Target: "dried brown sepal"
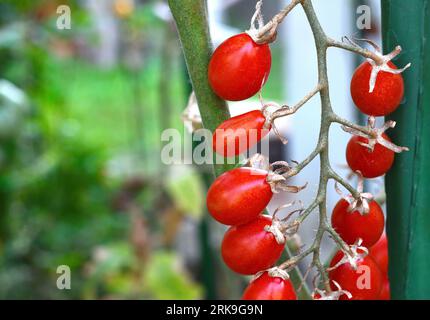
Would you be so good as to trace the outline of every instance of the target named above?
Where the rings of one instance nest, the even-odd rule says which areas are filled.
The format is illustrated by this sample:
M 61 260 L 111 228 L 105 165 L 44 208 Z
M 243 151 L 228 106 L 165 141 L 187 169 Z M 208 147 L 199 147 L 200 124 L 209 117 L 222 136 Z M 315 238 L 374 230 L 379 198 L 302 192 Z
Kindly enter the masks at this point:
M 281 107 L 278 103 L 274 102 L 265 102 L 267 103 L 262 102 L 263 107 L 262 108 L 262 112 L 266 119 L 265 123 L 263 127 L 265 129 L 267 129 L 272 128 L 277 137 L 280 139 L 283 144 L 287 144 L 288 143 L 288 139 L 283 136 L 280 132 L 278 128 L 275 123 L 275 121 L 277 117 L 275 117 L 276 115 L 279 111 L 289 107 L 285 105 Z M 270 111 L 270 107 L 275 109 L 274 111 Z
M 374 118 L 370 116 L 368 127 L 370 133 L 368 134 L 354 128 L 346 126 L 342 126 L 342 130 L 353 135 L 354 135 L 366 138 L 368 141 L 368 143 L 359 143 L 363 146 L 369 149 L 369 151 L 373 152 L 375 145 L 379 144 L 394 152 L 399 153 L 410 150 L 406 147 L 399 146 L 387 140 L 383 136 L 383 134 L 387 129 L 395 127 L 396 123 L 395 121 L 388 121 L 380 128 L 374 128 Z
M 371 193 L 363 192 L 364 188 L 364 180 L 362 175 L 360 171 L 354 172 L 358 176 L 357 193 L 360 195 L 356 198 L 350 194 L 346 195 L 340 190 L 338 182 L 335 182 L 335 189 L 338 194 L 345 200 L 349 203 L 348 212 L 352 212 L 357 211 L 362 215 L 368 214 L 370 209 L 369 204 L 374 198 Z
M 277 277 L 287 280 L 290 278 L 288 272 L 280 268 L 275 266 L 275 267 L 265 270 L 263 270 L 254 275 L 251 281 L 253 281 L 260 277 L 260 276 L 266 272 L 268 272 L 269 276 L 272 277 Z
M 332 280 L 333 284 L 336 286 L 337 290 L 332 291 L 328 292 L 329 291 L 318 289 L 320 288 L 315 288 L 315 290 L 313 294 L 312 295 L 313 300 L 338 300 L 341 296 L 345 295 L 350 299 L 352 298 L 352 294 L 348 291 L 347 290 L 343 290 L 339 284 L 336 281 Z M 316 296 L 319 295 L 319 297 Z
M 343 249 L 341 249 L 344 254 L 342 258 L 337 264 L 332 267 L 326 269 L 328 272 L 337 268 L 341 265 L 347 263 L 349 263 L 354 270 L 357 270 L 357 262 L 361 260 L 368 255 L 369 251 L 366 247 L 361 246 L 363 240 L 359 238 L 355 244 L 349 246 L 349 251 L 351 252 L 348 252 Z
M 269 173 L 266 180 L 269 184 L 273 193 L 278 193 L 282 191 L 284 191 L 290 193 L 297 193 L 306 188 L 308 183 L 302 186 L 293 186 L 288 184 L 287 179 L 283 175 L 272 172 L 269 172 Z
M 267 232 L 269 232 L 273 234 L 278 244 L 285 244 L 286 240 L 286 238 L 283 231 L 283 227 L 282 223 L 278 220 L 277 219 L 273 219 L 271 225 L 266 225 L 264 229 Z
M 243 166 L 250 167 L 256 169 L 258 169 L 268 171 L 270 170 L 270 165 L 268 157 L 258 153 L 257 153 L 245 160 Z
M 341 41 L 345 41 L 345 40 L 355 47 L 362 48 L 354 41 L 362 41 L 367 43 L 371 45 L 375 50 L 375 54 L 373 58 L 366 58 L 372 67 L 371 75 L 369 81 L 369 93 L 373 92 L 375 87 L 378 74 L 382 71 L 394 74 L 400 74 L 410 67 L 412 63 L 409 63 L 404 67 L 400 69 L 393 69 L 387 64 L 398 55 L 400 54 L 402 50 L 401 46 L 396 46 L 393 51 L 383 56 L 381 48 L 373 41 L 368 39 L 359 39 L 355 38 L 352 40 L 347 37 L 343 37 Z
M 279 227 L 282 233 L 286 235 L 291 236 L 297 233 L 300 226 L 300 222 L 297 219 L 291 222 L 288 222 L 292 216 L 296 214 L 301 215 L 305 209 L 304 209 L 302 201 L 298 200 L 300 201 L 294 201 L 283 205 L 279 207 L 274 211 L 273 215 L 273 219 L 277 219 L 277 214 L 282 210 L 289 208 L 293 206 L 297 203 L 299 206 L 299 208 L 291 211 L 283 218 L 279 220 Z
M 190 133 L 191 133 L 199 129 L 203 128 L 202 121 L 194 91 L 190 94 L 189 99 L 187 105 L 181 116 L 181 118 L 184 123 L 184 125 Z

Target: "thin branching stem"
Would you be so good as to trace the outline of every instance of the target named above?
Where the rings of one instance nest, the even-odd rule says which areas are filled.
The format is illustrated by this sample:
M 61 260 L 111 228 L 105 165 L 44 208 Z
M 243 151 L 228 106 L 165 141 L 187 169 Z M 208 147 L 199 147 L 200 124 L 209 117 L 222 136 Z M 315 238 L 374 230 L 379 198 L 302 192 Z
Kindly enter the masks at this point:
M 351 44 L 346 44 L 348 43 L 338 41 L 330 38 L 326 39 L 328 47 L 335 47 L 343 49 L 360 55 L 366 58 L 368 58 L 374 60 L 377 64 L 381 64 L 385 62 L 384 61 L 383 56 L 377 53 Z
M 331 168 L 329 168 L 328 171 L 329 177 L 340 184 L 350 192 L 353 197 L 357 199 L 358 198 L 360 197 L 360 193 L 350 184 L 343 178 Z
M 354 129 L 367 135 L 371 137 L 374 135 L 374 131 L 370 127 L 366 126 L 361 126 L 341 117 L 334 113 L 333 113 L 329 116 L 331 117 L 331 121 L 342 125 L 346 127 Z
M 278 25 L 283 21 L 290 11 L 294 9 L 294 7 L 295 7 L 303 1 L 301 0 L 292 0 L 290 4 L 289 4 L 284 8 L 277 14 L 266 24 L 261 28 L 259 29 L 257 34 L 255 38 L 260 39 L 262 40 L 256 42 L 265 42 L 269 39 L 273 39 L 276 33 Z
M 323 84 L 318 84 L 315 88 L 302 98 L 297 104 L 292 107 L 286 106 L 284 106 L 277 110 L 272 113 L 271 117 L 271 121 L 273 121 L 278 118 L 293 114 L 295 113 L 313 97 L 323 88 Z
M 313 152 L 304 160 L 288 172 L 287 176 L 290 177 L 297 175 L 314 159 L 319 155 L 320 163 L 320 178 L 317 194 L 313 202 L 303 212 L 296 220 L 301 224 L 318 206 L 319 216 L 319 223 L 313 244 L 304 252 L 293 257 L 281 264 L 281 267 L 287 269 L 296 264 L 311 253 L 313 254 L 312 262 L 312 266 L 316 268 L 319 274 L 323 287 L 330 292 L 330 285 L 328 275 L 320 256 L 320 249 L 322 240 L 326 231 L 342 251 L 350 252 L 350 247 L 344 242 L 336 231 L 329 224 L 327 214 L 327 185 L 329 180 L 332 179 L 336 181 L 346 188 L 354 197 L 359 197 L 358 191 L 332 169 L 329 159 L 329 132 L 331 124 L 337 123 L 364 133 L 370 135 L 372 134 L 371 128 L 357 125 L 347 120 L 340 117 L 334 113 L 331 105 L 327 72 L 327 50 L 330 46 L 342 48 L 362 55 L 369 58 L 375 59 L 379 59 L 379 56 L 367 50 L 343 43 L 335 41 L 327 37 L 323 30 L 315 13 L 311 0 L 302 0 L 301 3 L 313 33 L 317 53 L 318 73 L 318 86 L 302 99 L 303 103 L 299 103 L 296 111 L 312 97 L 319 92 L 321 103 L 321 121 L 319 137 L 317 145 Z

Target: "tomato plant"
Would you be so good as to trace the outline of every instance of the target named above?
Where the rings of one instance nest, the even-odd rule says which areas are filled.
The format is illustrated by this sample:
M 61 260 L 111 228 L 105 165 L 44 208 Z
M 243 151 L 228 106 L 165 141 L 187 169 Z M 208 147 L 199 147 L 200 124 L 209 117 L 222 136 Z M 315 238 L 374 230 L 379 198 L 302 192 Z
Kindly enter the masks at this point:
M 279 259 L 285 246 L 285 241 L 279 244 L 274 234 L 267 230 L 267 227 L 272 226 L 272 218 L 267 216 L 259 216 L 254 220 L 246 224 L 232 227 L 227 231 L 222 242 L 221 250 L 223 259 L 227 266 L 237 273 L 250 275 L 269 268 Z
M 228 225 L 234 225 L 243 224 L 251 221 L 261 214 L 270 201 L 273 194 L 269 183 L 266 181 L 268 173 L 266 171 L 250 168 L 238 168 L 228 171 L 217 178 L 208 190 L 207 199 L 207 207 L 212 217 L 221 223 Z
M 346 199 L 341 199 L 336 205 L 333 211 L 331 219 L 333 228 L 337 231 L 343 240 L 350 245 L 354 244 L 358 239 L 362 239 L 362 246 L 369 247 L 375 244 L 379 240 L 384 229 L 384 217 L 382 209 L 376 201 L 371 201 L 368 203 L 369 207 L 369 213 L 362 213 L 355 209 L 350 212 L 350 204 Z
M 378 143 L 375 145 L 373 150 L 369 150 L 369 148 L 363 145 L 368 143 L 369 139 L 357 136 L 353 136 L 348 143 L 346 151 L 346 159 L 349 166 L 353 171 L 359 171 L 366 178 L 374 178 L 385 174 L 391 167 L 394 161 L 394 151 L 393 151 Z M 381 135 L 386 141 L 391 141 L 385 133 Z
M 235 101 L 244 100 L 253 96 L 259 91 L 266 81 L 269 75 L 271 67 L 271 52 L 268 44 L 257 44 L 247 33 L 241 33 L 226 40 L 215 50 L 211 58 L 208 69 L 208 74 L 209 82 L 213 90 L 217 95 L 226 100 Z
M 243 299 L 295 299 L 294 289 L 289 281 L 287 272 L 296 273 L 297 264 L 309 255 L 314 255 L 309 270 L 315 269 L 320 282 L 315 287 L 316 295 L 322 299 L 379 299 L 384 276 L 377 264 L 361 245 L 370 246 L 378 240 L 384 228 L 384 218 L 381 209 L 369 193 L 364 193 L 334 171 L 329 158 L 329 131 L 332 124 L 341 125 L 343 130 L 354 135 L 348 144 L 346 152 L 347 161 L 352 171 L 360 171 L 364 178 L 373 178 L 385 174 L 393 164 L 395 152 L 400 153 L 408 148 L 394 145 L 384 132 L 395 125 L 395 121 L 388 121 L 380 128 L 375 127 L 375 116 L 386 115 L 398 107 L 403 97 L 403 82 L 401 74 L 410 65 L 398 70 L 390 61 L 401 52 L 400 46 L 385 56 L 373 41 L 368 41 L 376 50 L 366 50 L 344 36 L 341 42 L 328 37 L 322 29 L 310 0 L 293 0 L 265 25 L 261 12 L 262 0 L 257 2 L 250 29 L 226 40 L 215 50 L 208 65 L 203 63 L 199 68 L 189 68 L 190 73 L 205 127 L 213 132 L 213 151 L 227 157 L 238 155 L 246 151 L 264 136 L 262 130 L 271 128 L 280 136 L 274 121 L 278 118 L 293 115 L 318 93 L 321 103 L 321 119 L 318 143 L 310 154 L 300 162 L 275 161 L 264 171 L 252 166 L 229 170 L 218 177 L 209 189 L 207 197 L 207 206 L 210 213 L 217 221 L 231 226 L 225 235 L 222 246 L 222 255 L 227 265 L 236 272 L 246 274 L 257 274 L 244 293 Z M 314 36 L 317 51 L 318 84 L 295 105 L 266 103 L 260 94 L 261 109 L 228 119 L 218 97 L 228 100 L 241 100 L 254 96 L 262 87 L 269 76 L 271 61 L 269 43 L 276 40 L 278 26 L 290 11 L 298 4 L 303 8 Z M 367 126 L 360 126 L 335 114 L 331 105 L 327 71 L 326 50 L 330 47 L 336 47 L 364 56 L 368 61 L 358 68 L 351 81 L 351 94 L 354 101 L 361 110 L 370 116 Z M 273 220 L 261 215 L 275 193 L 279 191 L 297 192 L 304 188 L 288 186 L 289 180 L 297 175 L 318 156 L 321 168 L 317 193 L 308 206 L 288 212 L 285 218 Z M 319 227 L 313 242 L 279 265 L 267 270 L 275 264 L 284 245 L 278 239 L 295 236 L 303 221 L 315 211 L 319 211 Z M 332 225 L 327 220 L 327 186 L 331 179 L 351 193 L 347 200 L 341 200 L 334 210 Z M 330 268 L 326 268 L 320 254 L 322 240 L 327 233 L 335 243 L 339 251 L 333 259 Z M 198 55 L 194 45 L 208 42 L 208 38 L 185 42 L 187 63 L 207 61 L 207 55 Z M 191 34 L 194 30 L 180 19 L 176 19 L 179 24 Z M 297 201 L 281 205 L 274 213 L 294 205 Z M 274 221 L 282 221 L 282 228 L 274 228 Z M 257 139 L 251 142 L 251 133 L 257 130 Z M 236 150 L 229 150 L 229 139 Z M 252 161 L 252 157 L 243 166 L 248 166 Z M 210 88 L 204 80 L 207 74 Z M 276 109 L 268 114 L 268 107 Z M 284 144 L 288 141 L 280 137 Z M 279 270 L 274 275 L 273 269 Z M 243 141 L 248 143 L 241 147 Z
M 353 75 L 350 88 L 352 98 L 357 107 L 364 113 L 371 116 L 385 116 L 397 109 L 403 99 L 404 91 L 404 84 L 402 75 L 383 71 L 379 72 L 376 78 L 375 86 L 372 92 L 370 92 L 369 84 L 373 67 L 369 62 L 363 62 L 356 70 Z M 388 66 L 393 69 L 398 69 L 392 62 L 388 62 Z
M 297 298 L 293 285 L 289 279 L 283 279 L 282 277 L 272 276 L 266 271 L 251 282 L 246 289 L 243 295 L 242 299 L 247 300 L 296 300 Z

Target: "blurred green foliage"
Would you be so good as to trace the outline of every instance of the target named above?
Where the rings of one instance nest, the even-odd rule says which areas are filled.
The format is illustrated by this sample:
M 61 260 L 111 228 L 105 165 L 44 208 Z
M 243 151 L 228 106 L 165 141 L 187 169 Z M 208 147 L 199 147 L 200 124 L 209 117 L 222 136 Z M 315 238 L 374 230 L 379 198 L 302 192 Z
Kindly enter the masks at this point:
M 129 207 L 136 205 L 142 208 L 140 216 L 153 217 L 160 191 L 143 183 L 131 197 L 126 181 L 143 175 L 142 179 L 152 181 L 160 169 L 159 161 L 144 161 L 145 156 L 159 154 L 160 119 L 163 112 L 159 105 L 160 58 L 156 51 L 146 54 L 144 64 L 134 71 L 120 62 L 110 69 L 103 69 L 75 54 L 63 56 L 56 54 L 58 47 L 68 50 L 77 38 L 92 42 L 91 22 L 87 12 L 72 1 L 74 30 L 61 34 L 54 27 L 56 17 L 42 11 L 55 9 L 56 1 L 3 1 L 0 5 L 0 79 L 4 79 L 3 96 L 0 89 L 0 299 L 75 298 L 198 298 L 202 296 L 202 290 L 181 266 L 178 254 L 160 249 L 152 250 L 149 244 L 133 242 L 135 221 Z M 161 32 L 165 25 L 152 14 L 148 6 L 136 10 L 131 19 L 121 22 L 125 30 L 143 29 L 149 23 L 155 29 L 150 32 Z M 72 269 L 72 289 L 63 291 L 56 289 L 56 268 L 64 263 Z M 174 104 L 169 120 L 172 126 L 180 127 L 179 115 L 184 103 Z M 184 101 L 181 80 L 171 85 L 172 100 Z M 178 63 L 173 63 L 171 79 L 183 79 Z M 135 108 L 141 108 L 144 115 L 142 123 L 135 123 Z M 147 256 L 143 257 L 136 253 L 139 246 L 149 246 Z M 140 233 L 147 232 L 156 238 L 157 230 L 141 229 Z M 133 95 L 136 88 L 140 91 L 140 101 Z M 151 206 L 144 203 L 148 197 L 154 199 Z M 159 288 L 167 282 L 173 284 L 167 288 Z M 155 248 L 163 246 L 156 243 Z
M 180 116 L 187 100 L 185 71 L 173 25 L 161 19 L 154 9 L 157 1 L 143 1 L 127 14 L 129 8 L 123 7 L 116 17 L 121 37 L 119 60 L 108 68 L 100 68 L 88 52 L 98 41 L 91 15 L 80 1 L 33 0 L 23 1 L 4 0 L 0 4 L 0 299 L 101 299 L 120 298 L 143 299 L 198 299 L 204 297 L 204 284 L 198 283 L 199 266 L 194 262 L 186 261 L 179 251 L 175 251 L 175 238 L 182 221 L 189 219 L 197 222 L 205 211 L 205 186 L 200 175 L 192 168 L 166 168 L 160 162 L 160 131 L 166 127 L 173 127 L 183 132 Z M 265 96 L 270 99 L 280 98 L 281 73 L 275 47 L 273 73 L 265 90 Z M 73 11 L 72 29 L 61 31 L 55 28 L 57 4 L 69 4 Z M 71 290 L 57 290 L 58 265 L 69 265 L 72 273 Z M 135 64 L 127 53 L 137 49 L 140 59 Z M 126 0 L 115 0 L 117 5 L 128 5 Z M 195 242 L 203 242 L 210 246 L 209 240 L 196 238 Z

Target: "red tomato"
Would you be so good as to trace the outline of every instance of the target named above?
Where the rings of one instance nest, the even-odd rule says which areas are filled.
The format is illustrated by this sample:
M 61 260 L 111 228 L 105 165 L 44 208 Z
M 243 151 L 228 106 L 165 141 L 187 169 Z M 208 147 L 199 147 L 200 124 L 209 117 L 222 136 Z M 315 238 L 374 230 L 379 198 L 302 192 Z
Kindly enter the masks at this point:
M 390 285 L 389 280 L 387 276 L 385 276 L 379 298 L 379 300 L 390 300 L 391 298 L 390 289 Z
M 245 300 L 298 300 L 293 286 L 290 280 L 285 280 L 279 277 L 271 277 L 268 272 L 264 272 L 261 276 L 251 282 L 246 289 L 243 295 L 242 299 Z
M 222 256 L 226 265 L 234 271 L 241 274 L 251 275 L 263 270 L 270 268 L 280 257 L 286 244 L 279 244 L 272 233 L 264 230 L 266 226 L 272 226 L 272 217 L 260 216 L 254 220 L 246 224 L 232 227 L 227 231 L 224 237 L 221 248 Z
M 266 119 L 262 112 L 258 110 L 255 110 L 229 119 L 222 123 L 215 131 L 213 137 L 213 150 L 219 154 L 228 157 L 237 156 L 252 147 L 268 134 L 270 129 L 264 129 Z
M 376 201 L 369 201 L 369 213 L 363 215 L 357 210 L 350 212 L 348 210 L 349 202 L 342 198 L 336 205 L 333 211 L 331 219 L 334 228 L 345 242 L 351 245 L 355 243 L 359 237 L 363 240 L 362 245 L 368 248 L 376 243 L 383 233 L 384 227 L 384 217 L 382 209 Z
M 335 269 L 330 271 L 329 274 L 330 282 L 333 290 L 338 290 L 332 282 L 333 280 L 337 282 L 343 290 L 349 291 L 352 295 L 351 300 L 377 300 L 379 297 L 383 282 L 383 276 L 378 266 L 370 256 L 367 256 L 357 261 L 357 270 L 353 269 L 349 262 L 344 263 Z M 330 266 L 331 267 L 335 266 L 342 258 L 344 254 L 342 251 L 338 251 L 331 261 Z M 348 296 L 344 295 L 339 298 L 342 300 L 348 300 Z
M 252 221 L 263 211 L 270 201 L 273 194 L 270 186 L 266 180 L 268 172 L 252 168 L 237 168 L 226 172 L 217 178 L 208 190 L 207 199 L 207 207 L 213 218 L 221 223 L 228 225 L 237 225 L 246 223 Z
M 369 83 L 372 67 L 369 62 L 364 62 L 356 69 L 352 78 L 350 87 L 352 99 L 358 108 L 364 113 L 371 116 L 384 116 L 389 114 L 395 110 L 400 104 L 403 98 L 404 92 L 404 84 L 402 74 L 393 74 L 388 72 L 380 71 L 377 76 L 375 87 L 372 93 L 369 92 Z M 398 69 L 392 62 L 388 62 L 388 66 L 393 69 Z
M 373 258 L 380 268 L 383 273 L 386 274 L 388 273 L 388 246 L 386 234 L 384 233 L 380 238 L 377 243 L 372 246 L 369 250 L 369 255 Z
M 373 151 L 371 151 L 367 148 L 359 144 L 358 142 L 364 143 L 368 143 L 368 139 L 363 137 L 353 136 L 348 143 L 346 150 L 346 159 L 349 166 L 353 171 L 360 171 L 364 178 L 374 178 L 382 175 L 389 171 L 394 161 L 394 151 L 386 148 L 378 143 L 375 146 Z M 387 135 L 383 134 L 383 138 L 389 141 L 391 141 Z
M 208 74 L 209 82 L 213 90 L 217 95 L 226 100 L 237 101 L 244 100 L 253 96 L 259 91 L 266 81 L 269 75 L 271 66 L 271 52 L 268 44 L 256 44 L 249 35 L 245 33 L 241 33 L 226 40 L 215 50 L 211 58 L 208 69 Z

